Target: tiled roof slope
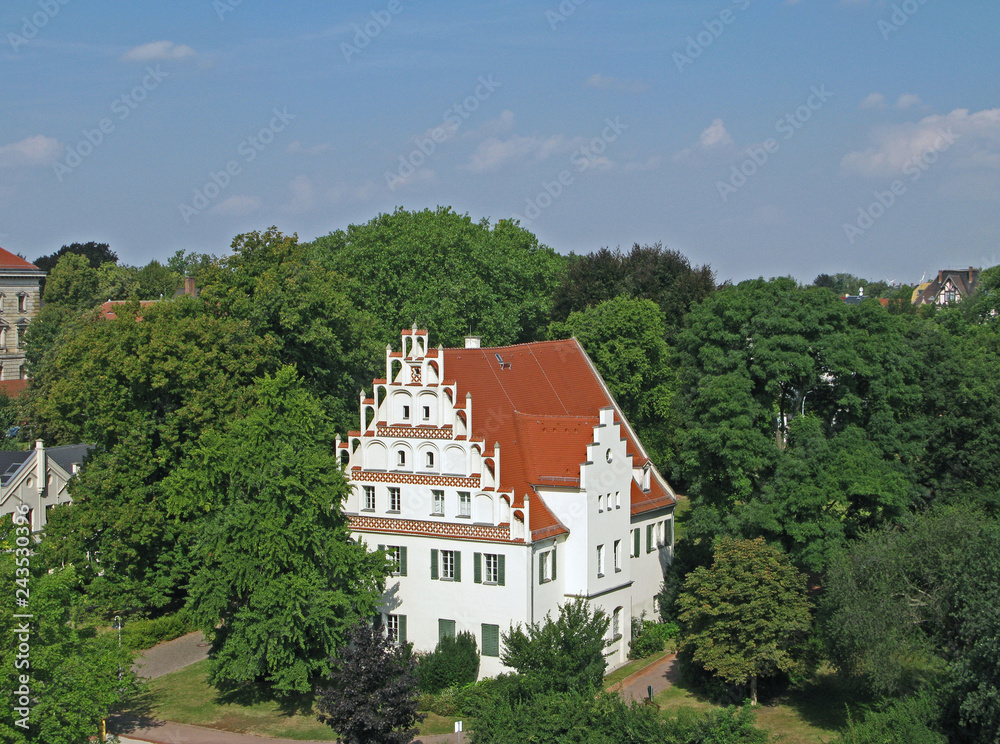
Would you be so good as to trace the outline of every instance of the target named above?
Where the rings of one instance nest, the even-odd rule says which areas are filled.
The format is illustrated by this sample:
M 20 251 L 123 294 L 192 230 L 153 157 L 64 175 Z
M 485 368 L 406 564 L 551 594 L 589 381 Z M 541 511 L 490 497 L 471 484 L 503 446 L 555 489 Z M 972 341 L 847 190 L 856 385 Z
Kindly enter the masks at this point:
M 615 407 L 617 421 L 623 424 L 623 417 L 576 338 L 495 348 L 457 348 L 444 350 L 447 375 L 458 381 L 456 401 L 464 401 L 467 391 L 472 393 L 472 435 L 485 440 L 488 455 L 499 442 L 501 488 L 515 491 L 514 508 L 524 508 L 523 496 L 533 491 L 533 485 L 578 487 L 579 465 L 583 462 L 602 408 Z M 633 514 L 674 503 L 669 493 L 654 477 L 648 494 L 633 488 L 631 509 Z M 551 533 L 561 525 L 537 496 L 530 502 L 529 525 L 534 535 Z M 648 460 L 627 425 L 621 428 L 627 439 L 627 450 L 637 467 Z
M 22 258 L 0 247 L 0 270 L 20 270 L 41 271 L 38 267 Z

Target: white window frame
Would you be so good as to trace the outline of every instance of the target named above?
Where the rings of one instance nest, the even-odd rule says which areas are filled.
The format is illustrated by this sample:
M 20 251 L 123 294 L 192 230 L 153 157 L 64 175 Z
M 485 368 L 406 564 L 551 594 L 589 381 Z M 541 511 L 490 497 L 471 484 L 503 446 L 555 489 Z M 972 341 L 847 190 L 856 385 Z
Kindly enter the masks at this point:
M 401 546 L 395 545 L 385 545 L 385 551 L 386 557 L 393 567 L 389 574 L 395 576 L 400 576 L 402 567 L 401 564 Z
M 430 421 L 430 412 L 431 410 L 429 405 L 423 405 L 422 408 L 422 420 L 426 421 Z
M 597 545 L 597 575 L 599 579 L 604 576 L 605 552 L 605 544 Z
M 444 491 L 439 489 L 432 489 L 432 510 L 431 514 L 434 516 L 444 516 L 445 504 L 445 498 Z
M 401 512 L 401 489 L 398 487 L 389 487 L 389 511 L 394 512 Z
M 371 511 L 375 511 L 375 486 L 363 486 L 365 503 L 364 510 Z
M 472 505 L 471 492 L 460 491 L 458 492 L 459 500 L 459 516 L 462 517 L 471 518 L 472 512 Z
M 495 554 L 483 553 L 483 584 L 499 584 L 499 554 Z
M 399 616 L 395 614 L 386 614 L 386 632 L 389 639 L 394 643 L 399 644 Z
M 613 544 L 613 549 L 614 569 L 616 573 L 622 571 L 621 562 L 621 540 L 615 540 Z
M 442 550 L 440 553 L 440 576 L 441 580 L 454 581 L 455 577 L 455 551 L 451 550 Z
M 410 406 L 405 404 L 402 407 L 402 419 L 407 422 L 410 418 Z
M 428 468 L 434 468 L 434 451 L 427 451 L 425 459 L 427 469 Z

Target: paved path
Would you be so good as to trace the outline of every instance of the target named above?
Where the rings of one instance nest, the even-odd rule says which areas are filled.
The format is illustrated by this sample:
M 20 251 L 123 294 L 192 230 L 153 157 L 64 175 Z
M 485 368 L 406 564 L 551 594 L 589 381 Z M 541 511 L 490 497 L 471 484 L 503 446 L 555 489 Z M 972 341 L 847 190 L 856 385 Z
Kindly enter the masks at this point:
M 175 671 L 207 658 L 209 645 L 202 632 L 198 631 L 158 645 L 145 651 L 132 667 L 142 677 L 153 679 Z
M 122 744 L 220 744 L 331 744 L 331 742 L 321 742 L 268 738 L 168 722 L 154 726 L 137 729 L 129 732 L 127 736 L 118 736 Z M 457 744 L 457 734 L 446 734 L 422 737 L 415 740 L 413 744 Z M 464 740 L 468 742 L 468 734 L 464 734 Z
M 642 700 L 647 698 L 647 687 L 652 686 L 654 695 L 672 685 L 676 680 L 679 674 L 676 663 L 676 654 L 669 654 L 656 662 L 636 672 L 617 684 L 611 689 L 620 691 L 626 701 L 631 699 Z

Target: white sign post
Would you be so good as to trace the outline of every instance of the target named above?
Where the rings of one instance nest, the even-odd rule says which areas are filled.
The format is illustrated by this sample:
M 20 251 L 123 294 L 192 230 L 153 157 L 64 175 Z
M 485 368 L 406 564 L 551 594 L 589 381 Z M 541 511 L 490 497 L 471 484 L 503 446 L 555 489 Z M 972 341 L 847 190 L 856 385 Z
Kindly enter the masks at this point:
M 457 735 L 458 733 L 458 744 L 461 744 L 462 739 L 463 723 L 462 721 L 456 721 L 454 725 L 454 730 Z

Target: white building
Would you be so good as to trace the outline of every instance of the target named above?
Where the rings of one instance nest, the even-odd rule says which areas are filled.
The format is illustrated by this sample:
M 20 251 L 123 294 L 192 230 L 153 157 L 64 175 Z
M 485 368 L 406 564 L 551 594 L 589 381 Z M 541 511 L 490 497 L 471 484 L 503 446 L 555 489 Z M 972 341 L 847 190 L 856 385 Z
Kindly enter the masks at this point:
M 45 273 L 29 262 L 0 247 L 0 381 L 24 379 L 25 375 L 24 365 L 25 361 L 24 336 L 29 323 L 38 313 L 41 303 L 40 285 Z M 19 392 L 19 388 L 13 388 L 13 392 Z
M 443 633 L 474 632 L 482 655 L 481 674 L 490 677 L 504 670 L 499 660 L 500 633 L 513 625 L 539 621 L 573 598 L 582 597 L 611 616 L 609 666 L 625 662 L 633 616 L 656 614 L 654 598 L 672 558 L 674 493 L 652 464 L 588 356 L 575 339 L 485 349 L 473 338 L 461 349 L 428 348 L 427 332 L 414 329 L 402 332 L 402 351 L 386 350 L 386 378 L 375 380 L 372 395 L 360 394 L 361 428 L 338 446 L 354 491 L 345 505 L 354 535 L 372 548 L 383 547 L 396 559 L 397 570 L 388 583 L 383 610 L 389 632 L 423 650 L 432 650 Z
M 68 504 L 72 501 L 68 489 L 68 482 L 78 471 L 88 452 L 93 449 L 93 445 L 83 444 L 45 448 L 42 441 L 36 441 L 35 449 L 23 451 L 0 451 L 0 516 L 14 513 L 17 506 L 22 503 L 29 507 L 27 518 L 32 531 L 44 530 L 48 512 L 57 505 Z

